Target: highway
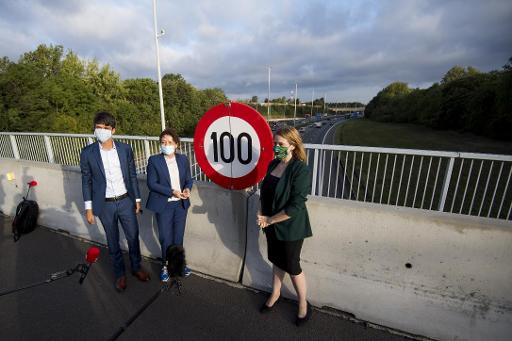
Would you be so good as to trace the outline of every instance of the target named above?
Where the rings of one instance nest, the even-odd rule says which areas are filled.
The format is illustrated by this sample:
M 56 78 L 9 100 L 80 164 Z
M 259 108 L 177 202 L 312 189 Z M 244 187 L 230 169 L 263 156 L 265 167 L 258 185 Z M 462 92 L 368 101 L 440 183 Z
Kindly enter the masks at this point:
M 352 193 L 351 198 L 355 200 L 356 193 L 350 188 L 350 176 L 344 176 L 345 170 L 345 160 L 343 160 L 344 153 L 338 154 L 338 152 L 327 151 L 319 153 L 317 174 L 315 194 L 321 193 L 325 196 L 349 199 L 349 193 Z M 314 123 L 308 124 L 301 133 L 304 143 L 309 144 L 335 144 L 335 140 L 336 128 L 345 123 L 346 119 L 339 117 L 328 121 L 324 120 L 321 127 L 316 127 Z M 310 150 L 308 154 L 308 162 L 313 172 L 314 164 L 314 151 Z M 338 160 L 338 155 L 341 155 L 342 160 Z

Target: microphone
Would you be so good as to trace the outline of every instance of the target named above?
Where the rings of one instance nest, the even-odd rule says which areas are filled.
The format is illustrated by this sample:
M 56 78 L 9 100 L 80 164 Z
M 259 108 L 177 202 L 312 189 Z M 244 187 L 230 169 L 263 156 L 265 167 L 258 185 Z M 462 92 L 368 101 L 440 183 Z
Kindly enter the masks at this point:
M 183 277 L 184 270 L 186 266 L 185 255 L 184 248 L 180 245 L 171 245 L 167 248 L 166 257 L 166 264 L 168 271 L 169 277 L 174 278 L 179 277 Z
M 82 264 L 82 266 L 80 270 L 81 274 L 80 278 L 79 283 L 82 284 L 87 276 L 89 270 L 92 265 L 92 264 L 96 262 L 98 258 L 100 253 L 100 249 L 98 247 L 92 246 L 87 250 L 86 257 L 86 264 Z

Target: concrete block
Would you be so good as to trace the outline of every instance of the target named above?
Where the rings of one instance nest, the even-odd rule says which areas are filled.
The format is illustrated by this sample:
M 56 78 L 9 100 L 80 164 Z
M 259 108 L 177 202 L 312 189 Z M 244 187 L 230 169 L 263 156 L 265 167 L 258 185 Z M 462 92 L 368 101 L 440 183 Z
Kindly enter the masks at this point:
M 512 249 L 512 226 L 510 222 L 421 210 L 315 197 L 310 197 L 307 204 L 312 223 L 314 236 L 305 240 L 301 260 L 308 284 L 308 297 L 315 305 L 331 307 L 354 314 L 358 318 L 378 324 L 437 339 L 506 340 L 512 335 Z M 249 217 L 247 249 L 243 280 L 244 285 L 269 291 L 271 287 L 271 264 L 266 260 L 266 239 Z M 259 196 L 250 197 L 248 214 L 255 217 Z M 286 280 L 284 296 L 296 297 L 290 282 Z

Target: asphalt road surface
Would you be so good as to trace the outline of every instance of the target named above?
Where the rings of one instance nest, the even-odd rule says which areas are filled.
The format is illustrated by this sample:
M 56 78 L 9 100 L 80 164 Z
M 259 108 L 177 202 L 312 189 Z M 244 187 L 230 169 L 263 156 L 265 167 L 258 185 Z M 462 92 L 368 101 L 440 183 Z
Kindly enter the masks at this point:
M 73 267 L 84 260 L 84 255 L 90 244 L 41 227 L 14 244 L 11 235 L 11 218 L 0 215 L 0 339 L 4 341 L 43 340 L 106 340 L 147 302 L 161 287 L 157 279 L 159 268 L 158 263 L 145 259 L 142 265 L 154 276 L 149 283 L 141 283 L 128 274 L 128 288 L 123 294 L 114 291 L 110 262 L 106 248 L 102 246 L 99 260 L 92 267 L 82 286 L 78 284 L 78 274 L 36 287 L 6 295 L 1 295 L 5 291 L 48 279 L 50 274 Z M 301 328 L 295 326 L 296 303 L 289 300 L 281 301 L 272 313 L 265 315 L 259 314 L 259 308 L 264 301 L 266 294 L 245 288 L 238 284 L 231 284 L 199 274 L 194 274 L 183 280 L 184 292 L 180 297 L 174 292 L 163 292 L 121 335 L 118 340 L 329 340 L 407 340 L 403 337 L 385 330 L 368 327 L 363 321 L 354 322 L 339 314 L 328 313 L 318 308 L 314 309 L 311 321 Z

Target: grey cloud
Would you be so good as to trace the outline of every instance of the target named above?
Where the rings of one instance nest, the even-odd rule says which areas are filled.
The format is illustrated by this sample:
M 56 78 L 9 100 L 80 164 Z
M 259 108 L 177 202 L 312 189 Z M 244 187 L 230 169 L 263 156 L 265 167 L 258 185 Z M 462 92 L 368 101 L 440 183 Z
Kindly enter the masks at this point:
M 166 34 L 160 41 L 163 73 L 182 73 L 186 80 L 198 87 L 222 87 L 233 99 L 258 95 L 261 99 L 267 96 L 267 64 L 272 66 L 271 97 L 289 96 L 295 82 L 299 82 L 299 98 L 310 98 L 313 87 L 317 98 L 326 94 L 331 99 L 368 101 L 380 88 L 396 80 L 408 82 L 413 86 L 426 86 L 436 81 L 453 65 L 472 65 L 484 71 L 500 68 L 512 54 L 512 3 L 506 0 L 478 1 L 447 0 L 417 1 L 355 1 L 351 3 L 336 1 L 238 1 L 212 1 L 192 1 L 158 2 L 159 28 L 166 28 Z M 116 2 L 102 1 L 40 1 L 31 2 L 9 2 L 0 8 L 0 49 L 11 58 L 31 49 L 39 43 L 59 43 L 87 58 L 96 57 L 101 63 L 108 63 L 124 77 L 156 77 L 151 5 L 135 1 Z M 91 8 L 96 8 L 103 21 L 99 25 Z M 73 18 L 77 21 L 75 26 L 67 18 Z

